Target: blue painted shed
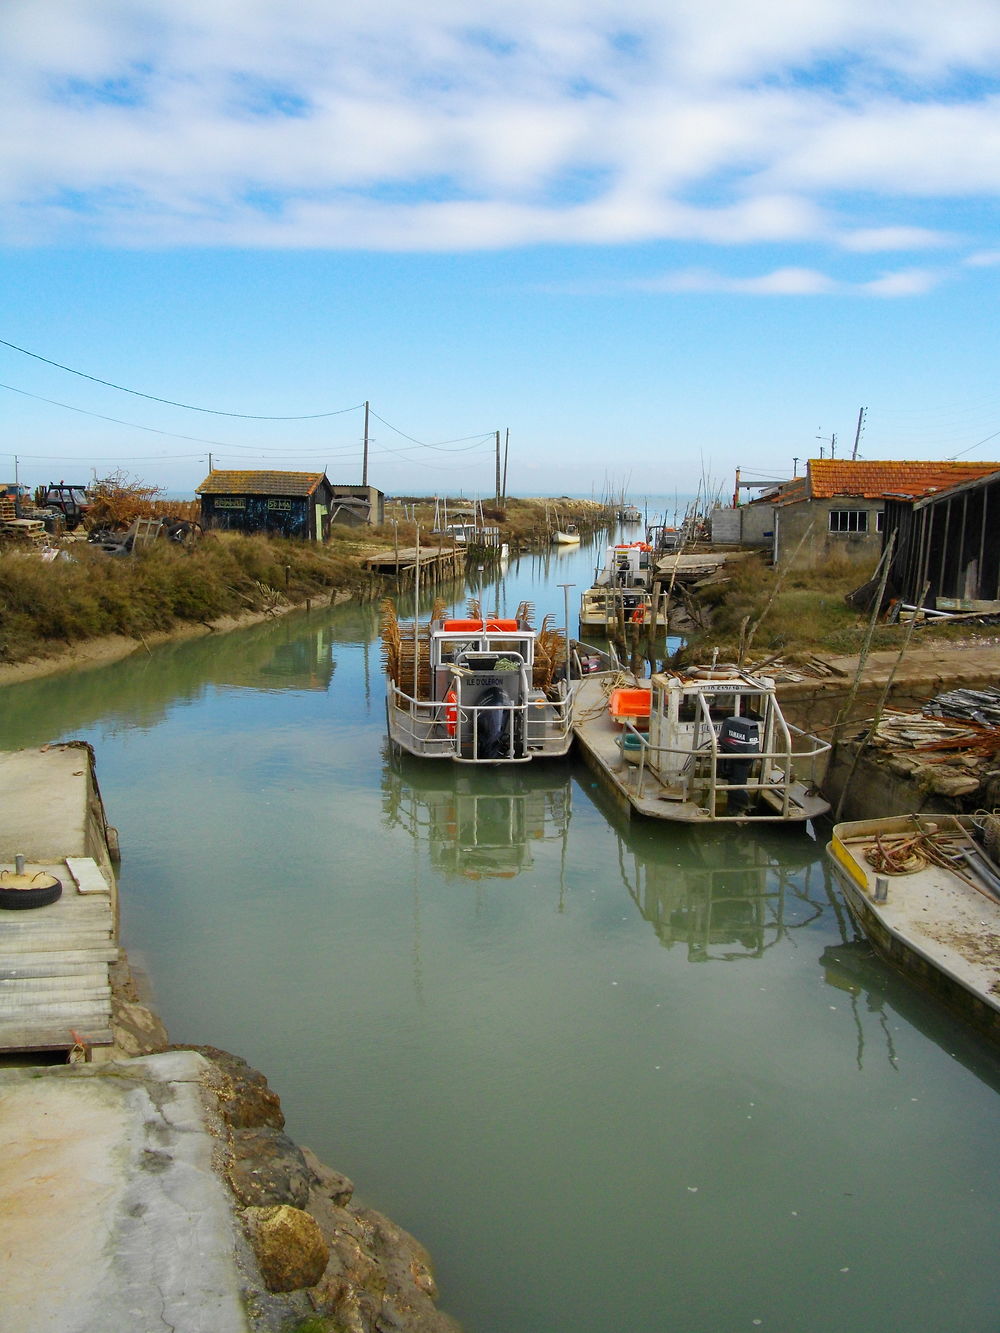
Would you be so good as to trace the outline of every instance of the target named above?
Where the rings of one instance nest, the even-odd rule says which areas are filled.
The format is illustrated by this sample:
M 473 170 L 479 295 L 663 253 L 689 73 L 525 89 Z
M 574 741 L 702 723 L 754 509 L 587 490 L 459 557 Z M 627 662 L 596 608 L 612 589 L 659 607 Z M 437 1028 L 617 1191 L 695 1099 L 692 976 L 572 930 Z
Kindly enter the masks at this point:
M 195 489 L 201 500 L 201 521 L 204 528 L 241 531 L 247 533 L 262 532 L 307 540 L 325 541 L 329 536 L 333 490 L 325 473 L 278 471 L 236 471 L 216 469 Z

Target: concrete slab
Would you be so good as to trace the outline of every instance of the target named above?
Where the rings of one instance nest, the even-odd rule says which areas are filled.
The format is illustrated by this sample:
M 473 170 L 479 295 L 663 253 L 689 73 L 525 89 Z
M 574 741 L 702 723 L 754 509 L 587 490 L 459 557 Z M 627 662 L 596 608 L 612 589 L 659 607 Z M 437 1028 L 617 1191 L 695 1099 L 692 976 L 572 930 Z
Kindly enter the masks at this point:
M 93 769 L 93 754 L 89 745 L 79 741 L 0 754 L 0 790 L 4 794 L 0 809 L 0 856 L 9 861 L 20 852 L 30 861 L 62 860 L 67 856 L 91 857 L 106 869 L 110 866 L 103 808 Z
M 0 1251 L 4 1258 L 3 1296 L 0 1302 L 0 1333 L 46 1328 L 69 1333 L 248 1333 L 237 1256 L 245 1246 L 230 1192 L 214 1168 L 214 1122 L 200 1086 L 210 1067 L 198 1053 L 183 1051 L 94 1066 L 0 1070 L 0 1198 Z

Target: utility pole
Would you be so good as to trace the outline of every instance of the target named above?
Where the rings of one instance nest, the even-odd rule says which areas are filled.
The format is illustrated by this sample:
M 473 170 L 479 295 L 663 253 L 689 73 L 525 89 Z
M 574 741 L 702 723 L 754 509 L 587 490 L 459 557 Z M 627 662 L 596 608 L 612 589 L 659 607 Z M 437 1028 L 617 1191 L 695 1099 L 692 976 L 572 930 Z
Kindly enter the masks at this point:
M 835 456 L 836 434 L 832 432 L 830 439 L 830 457 L 832 460 Z M 818 434 L 815 438 L 820 440 L 824 440 L 827 438 Z M 821 460 L 824 456 L 823 448 L 821 446 L 820 453 Z
M 363 466 L 362 473 L 362 486 L 368 486 L 368 462 L 369 440 L 369 403 L 366 399 L 364 406 L 365 411 L 364 418 Z
M 509 449 L 510 427 L 506 428 L 503 467 L 502 492 L 502 499 L 504 506 L 506 505 L 507 487 L 507 468 L 509 453 Z
M 213 456 L 211 452 L 208 455 L 208 470 L 210 474 L 213 469 Z
M 500 432 L 498 428 L 495 433 L 496 456 L 495 463 L 495 503 L 497 508 L 500 508 L 501 488 L 501 468 L 500 445 Z
M 863 426 L 863 422 L 867 409 L 863 406 L 859 411 L 856 433 L 853 450 L 851 456 L 852 461 L 856 461 L 857 457 L 860 439 Z

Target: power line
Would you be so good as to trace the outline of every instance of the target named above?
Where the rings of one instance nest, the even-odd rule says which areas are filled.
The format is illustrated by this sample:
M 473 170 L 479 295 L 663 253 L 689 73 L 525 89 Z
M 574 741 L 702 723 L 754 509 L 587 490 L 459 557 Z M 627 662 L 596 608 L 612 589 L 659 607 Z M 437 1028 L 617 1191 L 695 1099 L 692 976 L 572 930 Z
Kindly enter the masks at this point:
M 350 407 L 326 412 L 291 416 L 271 416 L 232 412 L 193 405 L 138 391 L 89 374 L 55 361 L 0 338 L 0 345 L 71 374 L 112 389 L 159 403 L 202 413 L 241 419 L 268 421 L 297 421 L 322 419 L 358 410 L 364 405 L 360 403 Z
M 180 434 L 113 417 L 49 398 L 0 382 L 0 389 L 107 422 L 175 439 L 202 444 L 229 451 L 245 451 L 256 457 L 292 455 L 299 456 L 317 455 L 327 457 L 353 457 L 361 451 L 361 445 L 331 450 L 329 445 L 283 448 L 255 445 L 248 445 Z M 418 441 L 384 422 L 404 438 L 412 440 L 414 448 L 426 448 L 451 453 L 461 453 L 484 447 L 488 442 L 486 435 L 460 437 L 455 441 L 432 446 Z M 408 451 L 383 445 L 372 451 L 378 453 L 402 454 Z M 458 443 L 470 439 L 478 442 L 461 449 L 448 449 L 443 447 L 449 443 Z M 26 458 L 55 460 L 69 456 L 18 455 Z M 130 456 L 118 461 L 136 461 Z M 106 462 L 109 456 L 102 456 Z
M 485 442 L 487 438 L 492 439 L 493 431 L 479 433 L 444 441 L 434 444 L 418 440 L 399 429 L 371 410 L 371 415 L 399 435 L 422 447 L 432 449 L 444 451 L 449 444 L 461 443 L 467 440 L 475 440 Z M 477 447 L 473 444 L 470 448 Z

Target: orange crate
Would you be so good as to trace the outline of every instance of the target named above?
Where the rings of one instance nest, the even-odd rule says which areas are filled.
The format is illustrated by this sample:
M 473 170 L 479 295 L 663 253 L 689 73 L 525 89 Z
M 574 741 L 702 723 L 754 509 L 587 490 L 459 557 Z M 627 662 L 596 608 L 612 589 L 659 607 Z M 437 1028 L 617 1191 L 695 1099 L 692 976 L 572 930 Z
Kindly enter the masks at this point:
M 612 691 L 609 701 L 609 712 L 616 725 L 623 725 L 626 720 L 641 730 L 647 726 L 651 708 L 651 690 L 620 687 Z

